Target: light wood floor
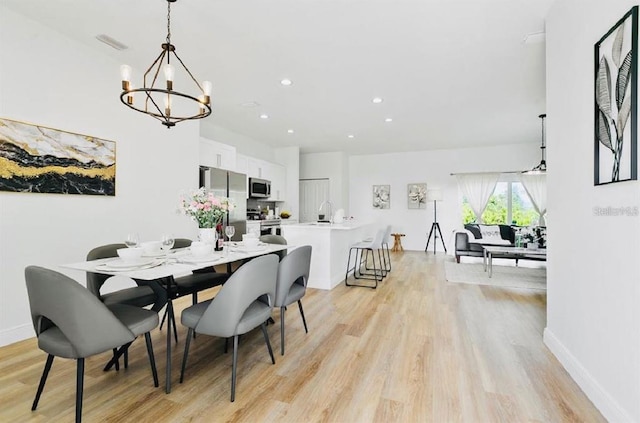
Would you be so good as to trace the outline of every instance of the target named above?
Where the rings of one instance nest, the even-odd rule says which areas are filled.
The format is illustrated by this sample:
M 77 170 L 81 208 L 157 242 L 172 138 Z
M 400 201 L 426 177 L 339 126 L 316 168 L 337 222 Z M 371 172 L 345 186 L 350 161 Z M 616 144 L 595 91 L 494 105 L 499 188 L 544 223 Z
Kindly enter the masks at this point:
M 448 283 L 444 280 L 443 257 L 414 251 L 393 254 L 393 271 L 377 290 L 339 286 L 330 292 L 309 290 L 303 301 L 310 332 L 305 335 L 297 307 L 290 307 L 286 315 L 287 340 L 285 357 L 279 355 L 280 340 L 278 324 L 268 327 L 277 362 L 272 366 L 259 329 L 241 338 L 236 402 L 230 403 L 231 354 L 223 354 L 224 340 L 200 335 L 192 343 L 184 384 L 177 383 L 186 332 L 178 323 L 180 341 L 173 355 L 173 393 L 164 394 L 165 330 L 152 332 L 161 386 L 153 387 L 143 338 L 131 346 L 129 370 L 102 372 L 109 353 L 86 360 L 84 415 L 85 422 L 210 422 L 214 421 L 357 422 L 603 422 L 603 418 L 542 343 L 546 302 L 545 292 Z M 56 358 L 37 411 L 29 411 L 46 356 L 38 349 L 34 339 L 0 348 L 0 422 L 55 421 L 74 421 L 75 362 Z M 190 297 L 176 301 L 178 311 L 190 303 Z

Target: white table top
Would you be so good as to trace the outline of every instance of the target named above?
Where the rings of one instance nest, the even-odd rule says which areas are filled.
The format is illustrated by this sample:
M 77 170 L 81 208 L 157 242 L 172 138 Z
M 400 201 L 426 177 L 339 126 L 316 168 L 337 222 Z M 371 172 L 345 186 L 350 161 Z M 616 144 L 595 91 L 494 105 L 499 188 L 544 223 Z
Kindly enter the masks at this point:
M 120 275 L 140 280 L 154 280 L 171 276 L 178 277 L 189 275 L 195 270 L 217 265 L 225 264 L 245 259 L 277 252 L 288 249 L 296 248 L 290 245 L 268 244 L 264 244 L 264 248 L 259 250 L 249 251 L 243 251 L 240 247 L 232 248 L 228 253 L 222 251 L 211 254 L 211 260 L 194 263 L 180 261 L 185 259 L 188 255 L 187 249 L 175 250 L 167 256 L 168 260 L 158 259 L 162 264 L 149 268 L 135 270 L 111 271 L 100 269 L 96 269 L 96 267 L 114 260 L 120 260 L 117 258 L 110 258 L 66 264 L 61 265 L 61 267 L 90 272 L 112 275 Z

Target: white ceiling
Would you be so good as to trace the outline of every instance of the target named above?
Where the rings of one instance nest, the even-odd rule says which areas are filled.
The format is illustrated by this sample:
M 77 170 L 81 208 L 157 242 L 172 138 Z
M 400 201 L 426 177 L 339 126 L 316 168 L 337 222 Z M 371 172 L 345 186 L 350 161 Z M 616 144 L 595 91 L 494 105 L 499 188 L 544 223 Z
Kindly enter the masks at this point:
M 172 41 L 184 62 L 198 79 L 213 81 L 213 113 L 202 125 L 216 125 L 274 146 L 299 145 L 303 152 L 340 151 L 355 154 L 540 142 L 540 122 L 537 116 L 545 111 L 544 43 L 524 44 L 525 35 L 544 31 L 544 18 L 552 0 L 181 0 L 172 4 Z M 3 0 L 3 5 L 55 29 L 144 72 L 155 58 L 166 35 L 166 2 L 162 0 Z M 94 39 L 97 34 L 106 34 L 129 46 L 129 50 L 118 52 Z M 290 78 L 294 84 L 286 88 L 279 84 L 282 78 Z M 376 95 L 385 99 L 380 105 L 371 103 Z M 119 96 L 120 84 L 114 84 L 114 96 Z M 242 106 L 248 102 L 257 102 L 259 107 Z M 266 120 L 258 118 L 262 112 L 271 116 Z M 133 80 L 142 81 L 139 71 Z

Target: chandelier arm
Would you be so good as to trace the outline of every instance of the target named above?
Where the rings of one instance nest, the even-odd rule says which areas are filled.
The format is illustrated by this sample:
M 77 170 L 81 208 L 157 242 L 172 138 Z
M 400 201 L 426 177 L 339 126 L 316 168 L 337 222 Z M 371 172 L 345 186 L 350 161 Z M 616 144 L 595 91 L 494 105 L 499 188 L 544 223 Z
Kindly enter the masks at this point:
M 167 50 L 162 49 L 164 50 L 161 52 L 153 63 L 144 74 L 144 88 L 153 88 L 157 80 L 161 66 L 163 60 L 165 55 L 167 54 Z M 150 86 L 151 87 L 147 87 L 147 76 L 152 69 L 158 64 Z M 148 107 L 148 101 L 150 97 L 149 97 L 147 93 L 147 99 L 145 99 L 145 111 Z M 155 107 L 158 108 L 158 106 L 154 103 Z
M 151 95 L 149 91 L 145 91 L 145 93 L 147 97 L 146 104 L 148 104 L 148 100 L 151 100 L 152 103 L 160 115 L 164 119 L 166 119 L 166 115 L 164 114 Z M 153 116 L 154 116 L 154 114 L 150 114 Z M 145 105 L 145 109 L 146 111 L 146 107 Z
M 204 94 L 204 90 L 202 88 L 199 83 L 186 66 L 181 59 L 174 50 L 173 53 L 182 66 L 203 94 Z

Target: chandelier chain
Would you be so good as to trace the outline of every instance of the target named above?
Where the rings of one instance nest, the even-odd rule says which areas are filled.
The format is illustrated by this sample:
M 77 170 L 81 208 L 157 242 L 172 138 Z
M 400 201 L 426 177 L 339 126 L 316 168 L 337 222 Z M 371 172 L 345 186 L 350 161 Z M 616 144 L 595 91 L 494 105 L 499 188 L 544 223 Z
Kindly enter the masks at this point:
M 171 9 L 170 11 L 171 2 L 169 1 L 167 1 L 168 6 L 167 19 L 167 36 L 166 41 L 167 39 L 167 44 L 171 44 L 171 39 L 170 20 L 170 15 Z

